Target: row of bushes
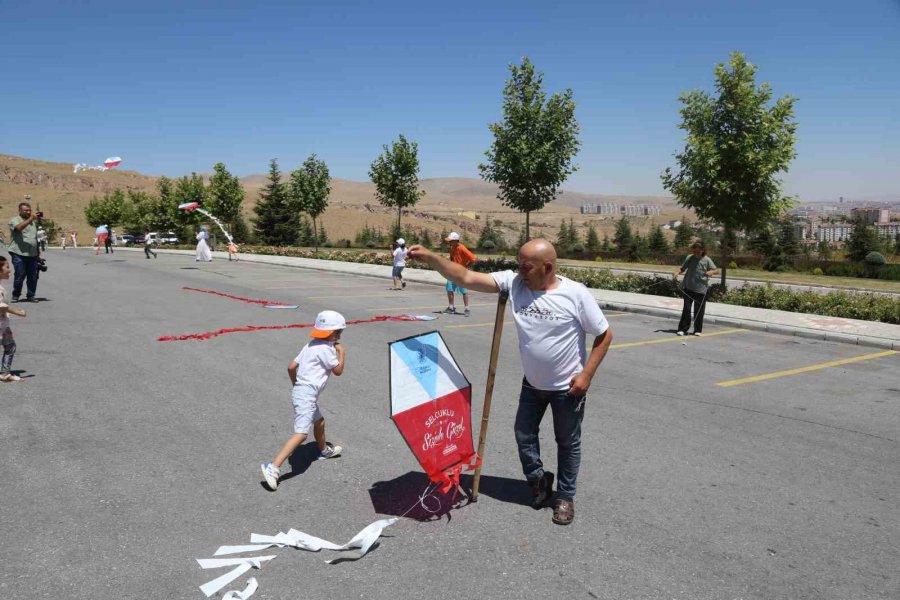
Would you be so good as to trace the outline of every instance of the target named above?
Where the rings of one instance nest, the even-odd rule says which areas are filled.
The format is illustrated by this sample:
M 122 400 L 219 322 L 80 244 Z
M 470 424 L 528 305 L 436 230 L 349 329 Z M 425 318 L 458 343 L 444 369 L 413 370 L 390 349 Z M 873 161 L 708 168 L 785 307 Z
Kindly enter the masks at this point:
M 799 292 L 771 286 L 756 286 L 746 285 L 738 288 L 724 289 L 717 284 L 710 287 L 709 301 L 752 307 L 875 321 L 900 325 L 900 300 L 888 295 L 837 291 L 824 294 L 803 291 Z M 671 278 L 654 275 L 649 276 L 636 273 L 616 275 L 608 270 L 576 269 L 561 268 L 560 272 L 567 277 L 592 288 L 671 297 L 680 297 L 675 281 Z M 260 247 L 243 247 L 240 251 L 248 253 L 300 257 L 390 266 L 393 260 L 388 252 L 364 252 L 340 250 L 321 250 L 317 253 L 307 249 L 287 247 L 264 246 Z M 502 270 L 518 270 L 517 262 L 506 258 L 493 258 L 478 261 L 473 268 L 480 272 L 490 272 Z M 426 268 L 422 264 L 417 264 L 416 268 Z

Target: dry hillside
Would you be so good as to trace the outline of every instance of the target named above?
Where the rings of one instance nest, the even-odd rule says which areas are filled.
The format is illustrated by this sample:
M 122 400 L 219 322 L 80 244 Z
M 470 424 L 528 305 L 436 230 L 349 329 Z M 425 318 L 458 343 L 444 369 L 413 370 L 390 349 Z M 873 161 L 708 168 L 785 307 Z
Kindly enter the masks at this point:
M 83 209 L 90 200 L 116 188 L 154 192 L 157 178 L 126 170 L 72 172 L 73 165 L 0 155 L 0 211 L 0 216 L 14 216 L 16 204 L 27 194 L 32 195 L 32 204 L 61 226 L 87 235 L 90 229 L 84 220 Z M 427 194 L 415 208 L 404 213 L 403 224 L 415 230 L 428 229 L 434 238 L 441 230 L 457 230 L 474 239 L 478 236 L 486 216 L 502 222 L 501 228 L 510 240 L 516 239 L 525 216 L 504 206 L 496 199 L 497 187 L 478 179 L 464 178 L 423 179 L 420 186 Z M 663 206 L 663 216 L 654 218 L 644 217 L 633 220 L 642 233 L 653 223 L 680 217 L 684 211 L 675 206 L 671 198 L 591 195 L 564 191 L 558 199 L 531 216 L 533 230 L 551 238 L 555 236 L 560 223 L 571 218 L 582 230 L 593 221 L 601 235 L 612 232 L 615 217 L 596 215 L 580 215 L 579 208 L 583 202 L 618 202 L 632 204 L 658 204 Z M 334 179 L 328 208 L 322 220 L 331 240 L 351 239 L 366 225 L 387 231 L 396 218 L 396 211 L 382 207 L 374 198 L 374 187 L 371 183 Z M 267 175 L 252 175 L 241 179 L 246 192 L 244 211 L 249 219 L 253 216 L 252 210 Z

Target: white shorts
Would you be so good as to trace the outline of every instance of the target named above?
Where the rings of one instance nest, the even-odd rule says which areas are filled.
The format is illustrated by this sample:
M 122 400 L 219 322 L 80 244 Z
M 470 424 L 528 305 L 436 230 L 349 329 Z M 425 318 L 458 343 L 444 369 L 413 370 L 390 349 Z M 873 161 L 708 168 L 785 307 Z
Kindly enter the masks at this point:
M 301 393 L 298 393 L 298 388 L 295 387 L 292 395 L 292 399 L 294 410 L 294 433 L 301 434 L 308 434 L 313 423 L 324 418 L 319 410 L 317 397 Z

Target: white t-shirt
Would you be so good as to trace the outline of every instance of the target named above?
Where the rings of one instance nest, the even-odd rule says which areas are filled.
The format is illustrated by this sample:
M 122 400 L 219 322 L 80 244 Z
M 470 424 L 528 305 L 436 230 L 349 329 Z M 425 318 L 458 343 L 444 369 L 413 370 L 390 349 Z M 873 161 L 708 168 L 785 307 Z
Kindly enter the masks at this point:
M 408 253 L 408 249 L 399 247 L 393 251 L 393 267 L 405 267 L 405 260 Z
M 300 394 L 307 396 L 318 397 L 324 390 L 331 372 L 339 363 L 338 354 L 334 346 L 334 342 L 319 340 L 313 340 L 303 348 L 294 360 L 299 365 L 293 394 Z
M 0 334 L 8 328 L 10 327 L 10 322 L 7 313 L 3 312 L 5 313 L 0 314 Z M 6 290 L 0 285 L 0 308 L 8 308 L 8 299 L 6 294 Z
M 599 335 L 608 330 L 609 324 L 595 300 L 585 286 L 562 276 L 557 276 L 559 283 L 556 288 L 546 291 L 534 291 L 528 288 L 523 281 L 515 272 L 510 270 L 490 274 L 500 289 L 509 290 L 519 341 L 519 347 L 524 374 L 531 386 L 541 390 L 569 390 L 572 377 L 581 372 L 587 357 L 585 334 Z

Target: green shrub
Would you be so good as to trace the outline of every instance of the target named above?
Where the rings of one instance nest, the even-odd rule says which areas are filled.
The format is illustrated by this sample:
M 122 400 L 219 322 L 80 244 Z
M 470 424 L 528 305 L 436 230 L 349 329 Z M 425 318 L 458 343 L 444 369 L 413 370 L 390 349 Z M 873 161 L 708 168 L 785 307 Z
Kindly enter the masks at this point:
M 737 269 L 738 267 L 738 266 L 736 262 L 732 260 L 729 264 L 728 267 L 730 269 Z
M 598 255 L 594 259 L 595 262 L 603 262 L 603 261 L 602 257 Z
M 819 267 L 817 267 L 813 269 L 812 274 L 818 276 L 822 276 L 823 274 L 823 270 Z
M 865 263 L 869 265 L 880 266 L 886 264 L 886 260 L 883 254 L 876 252 L 869 252 L 865 257 Z
M 365 243 L 365 245 L 366 247 L 371 249 L 375 248 L 376 244 L 375 241 L 371 240 L 370 240 Z
M 486 240 L 481 244 L 480 248 L 486 250 L 492 250 L 496 248 L 496 244 L 491 240 Z
M 327 240 L 321 245 L 325 248 L 331 248 L 335 245 L 329 240 Z
M 575 253 L 581 253 L 585 251 L 585 249 L 584 245 L 580 243 L 576 243 L 576 244 L 572 246 L 571 251 Z

